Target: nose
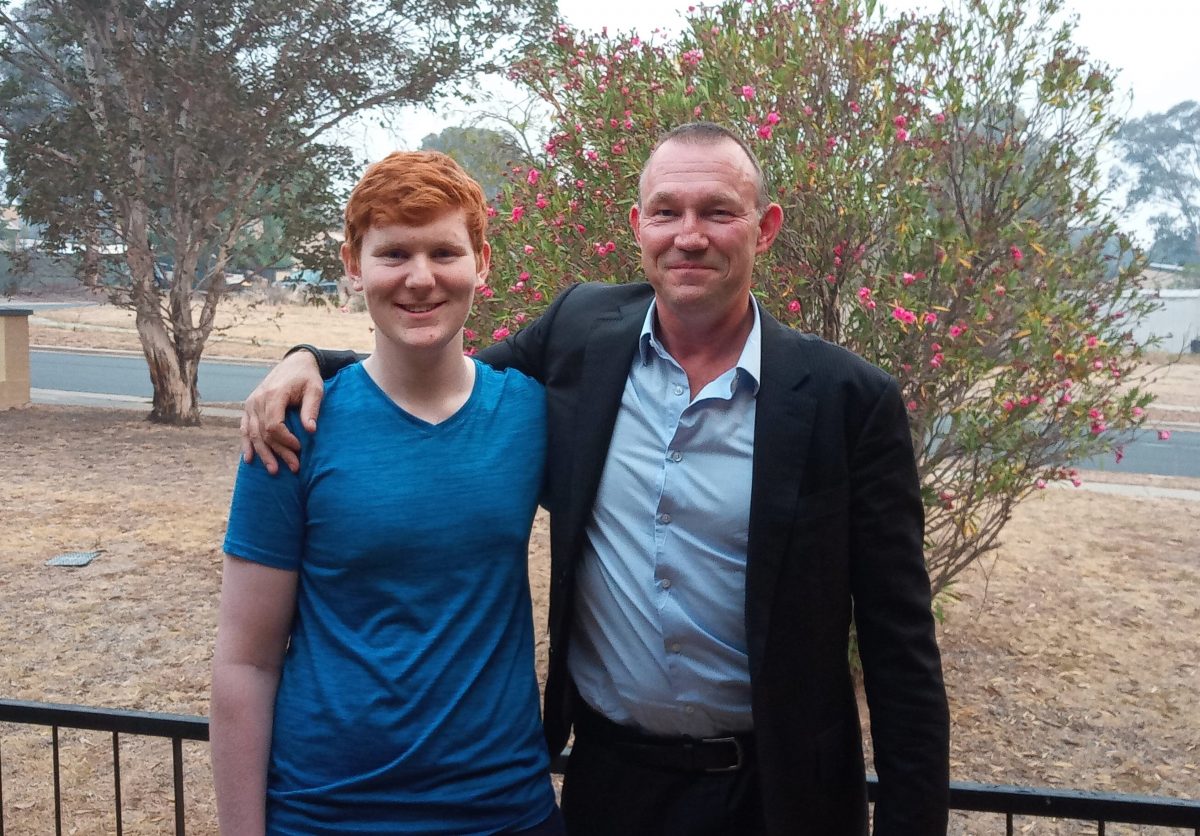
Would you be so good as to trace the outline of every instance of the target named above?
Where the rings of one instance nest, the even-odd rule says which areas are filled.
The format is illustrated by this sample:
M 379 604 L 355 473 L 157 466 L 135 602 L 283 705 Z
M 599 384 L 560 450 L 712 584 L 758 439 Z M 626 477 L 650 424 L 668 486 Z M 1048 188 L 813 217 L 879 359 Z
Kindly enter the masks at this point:
M 681 250 L 688 251 L 701 250 L 707 248 L 707 238 L 702 229 L 700 219 L 695 212 L 685 212 L 680 219 L 680 226 L 675 237 L 675 247 Z
M 432 266 L 429 260 L 421 255 L 410 259 L 408 265 L 408 270 L 404 276 L 405 287 L 411 290 L 424 290 L 432 288 L 434 284 Z

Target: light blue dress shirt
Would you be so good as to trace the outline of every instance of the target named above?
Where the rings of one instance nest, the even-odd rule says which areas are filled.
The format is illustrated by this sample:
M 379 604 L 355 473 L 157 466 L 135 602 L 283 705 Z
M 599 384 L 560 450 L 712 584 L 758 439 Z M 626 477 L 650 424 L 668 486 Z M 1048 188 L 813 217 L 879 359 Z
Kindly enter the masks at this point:
M 746 562 L 756 402 L 761 366 L 761 323 L 756 303 L 752 328 L 737 363 L 691 398 L 686 374 L 658 340 L 653 303 L 648 311 L 623 395 L 576 579 L 575 617 L 568 664 L 583 700 L 610 720 L 654 734 L 704 737 L 751 730 L 750 687 L 744 614 Z

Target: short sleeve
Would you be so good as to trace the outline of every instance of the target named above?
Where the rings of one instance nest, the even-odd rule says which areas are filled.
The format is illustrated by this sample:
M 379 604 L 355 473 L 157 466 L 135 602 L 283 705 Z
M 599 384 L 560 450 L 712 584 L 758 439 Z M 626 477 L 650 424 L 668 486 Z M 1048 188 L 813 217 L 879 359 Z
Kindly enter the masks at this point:
M 301 427 L 293 411 L 286 422 L 301 441 L 301 474 L 295 474 L 283 466 L 275 476 L 269 474 L 258 458 L 248 465 L 244 460 L 239 463 L 223 549 L 229 555 L 280 569 L 298 571 L 303 550 L 306 524 L 304 479 L 306 454 L 312 450 L 307 443 L 308 435 Z

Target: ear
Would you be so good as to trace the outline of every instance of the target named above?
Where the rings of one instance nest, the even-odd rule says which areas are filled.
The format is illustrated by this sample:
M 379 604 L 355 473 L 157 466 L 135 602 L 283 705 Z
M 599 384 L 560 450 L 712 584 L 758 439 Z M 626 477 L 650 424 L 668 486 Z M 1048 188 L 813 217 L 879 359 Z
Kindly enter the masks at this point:
M 783 215 L 781 205 L 772 202 L 764 211 L 758 223 L 758 235 L 756 243 L 756 253 L 762 254 L 768 250 L 779 233 L 783 222 Z
M 636 202 L 630 208 L 628 220 L 633 232 L 635 239 L 640 244 L 640 234 L 639 223 L 640 217 L 639 208 Z
M 348 242 L 344 242 L 341 246 L 340 251 L 340 255 L 346 276 L 351 286 L 355 292 L 362 292 L 363 286 L 359 261 Z
M 488 242 L 484 241 L 481 249 L 477 255 L 477 278 L 478 276 L 477 288 L 486 285 L 490 270 L 490 264 L 491 248 Z

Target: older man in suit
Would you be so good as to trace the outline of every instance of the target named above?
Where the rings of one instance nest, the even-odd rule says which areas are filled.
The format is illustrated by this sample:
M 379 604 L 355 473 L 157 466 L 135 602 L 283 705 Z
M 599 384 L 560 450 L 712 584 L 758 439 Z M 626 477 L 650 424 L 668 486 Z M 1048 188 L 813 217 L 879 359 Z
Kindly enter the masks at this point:
M 564 783 L 563 807 L 571 834 L 859 836 L 868 832 L 864 758 L 848 651 L 851 618 L 856 626 L 879 783 L 873 830 L 880 836 L 946 833 L 949 720 L 922 551 L 923 515 L 906 414 L 895 380 L 847 351 L 784 327 L 759 307 L 750 294 L 755 257 L 770 248 L 782 225 L 782 209 L 768 199 L 761 169 L 749 148 L 727 128 L 696 122 L 667 133 L 646 163 L 631 219 L 648 284 L 579 285 L 563 293 L 539 320 L 482 355 L 491 364 L 516 367 L 545 383 L 548 395 L 548 470 L 545 503 L 552 515 L 550 670 L 545 695 L 545 731 L 552 753 L 563 749 L 573 725 L 576 739 Z M 301 414 L 313 417 L 320 387 L 311 360 L 303 353 L 281 365 L 248 403 L 245 450 L 294 464 L 293 441 L 278 430 L 285 400 L 308 400 Z M 316 351 L 327 374 L 340 358 Z

